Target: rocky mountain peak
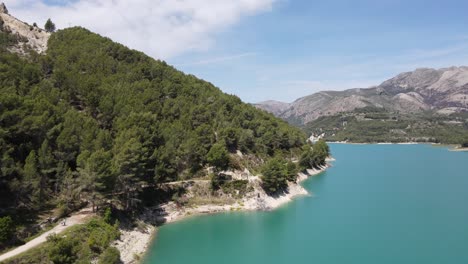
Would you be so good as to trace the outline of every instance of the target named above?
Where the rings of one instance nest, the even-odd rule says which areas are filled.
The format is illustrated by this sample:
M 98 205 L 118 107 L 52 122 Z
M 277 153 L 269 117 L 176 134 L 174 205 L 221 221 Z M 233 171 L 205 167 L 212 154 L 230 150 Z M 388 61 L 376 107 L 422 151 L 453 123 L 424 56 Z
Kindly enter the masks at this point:
M 8 10 L 4 3 L 2 3 L 4 2 L 0 3 L 0 13 L 8 14 Z
M 399 93 L 413 90 L 416 88 L 425 88 L 429 86 L 441 78 L 442 72 L 434 69 L 426 68 L 419 68 L 414 71 L 402 73 L 393 78 L 382 83 L 380 86 L 384 88 L 388 92 L 395 95 Z
M 420 68 L 410 72 L 404 72 L 374 87 L 361 89 L 352 89 L 341 91 L 334 91 L 320 92 L 300 98 L 288 105 L 286 109 L 278 107 L 276 103 L 268 101 L 255 105 L 291 122 L 303 125 L 320 117 L 334 115 L 338 113 L 355 111 L 355 109 L 370 106 L 403 113 L 415 113 L 423 111 L 431 111 L 446 114 L 468 111 L 468 66 L 454 67 L 440 69 Z
M 28 50 L 33 50 L 40 54 L 45 52 L 47 49 L 47 43 L 49 38 L 51 34 L 40 28 L 36 26 L 29 25 L 29 24 L 22 21 L 9 14 L 8 10 L 4 3 L 0 3 L 0 18 L 1 24 L 0 31 L 4 33 L 12 35 L 16 40 L 16 44 L 7 47 L 10 52 L 21 54 L 28 54 Z

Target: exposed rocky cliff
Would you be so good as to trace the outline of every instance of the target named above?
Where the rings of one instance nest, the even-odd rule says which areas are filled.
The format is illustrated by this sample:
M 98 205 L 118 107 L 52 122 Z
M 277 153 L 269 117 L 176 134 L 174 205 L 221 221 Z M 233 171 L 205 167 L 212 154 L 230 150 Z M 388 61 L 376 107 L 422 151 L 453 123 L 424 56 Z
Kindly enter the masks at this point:
M 276 106 L 281 104 L 277 102 L 271 103 L 267 102 L 256 104 L 256 106 L 297 124 L 304 124 L 314 120 L 321 116 L 333 115 L 342 112 L 347 112 L 368 106 L 381 107 L 389 110 L 404 113 L 414 113 L 426 111 L 431 111 L 444 114 L 448 114 L 456 112 L 468 111 L 468 66 L 437 69 L 429 69 L 425 68 L 400 74 L 376 87 L 361 89 L 351 89 L 343 91 L 324 91 L 300 98 L 290 104 L 282 111 Z
M 22 54 L 26 54 L 28 50 L 33 50 L 39 53 L 44 53 L 47 49 L 47 43 L 50 36 L 50 33 L 40 28 L 36 25 L 30 25 L 16 18 L 9 14 L 7 7 L 2 3 L 0 5 L 0 31 L 11 35 L 16 38 L 15 44 L 7 47 L 9 51 L 16 53 Z

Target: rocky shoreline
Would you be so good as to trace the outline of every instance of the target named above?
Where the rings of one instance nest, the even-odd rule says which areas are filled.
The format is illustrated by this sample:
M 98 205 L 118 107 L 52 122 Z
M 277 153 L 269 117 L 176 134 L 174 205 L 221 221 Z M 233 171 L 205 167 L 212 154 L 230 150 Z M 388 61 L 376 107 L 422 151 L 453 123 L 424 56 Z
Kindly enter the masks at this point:
M 195 206 L 185 206 L 181 207 L 172 202 L 156 207 L 147 208 L 139 217 L 137 223 L 137 227 L 130 230 L 122 229 L 120 239 L 114 242 L 114 246 L 120 251 L 122 262 L 126 264 L 137 263 L 142 259 L 149 246 L 157 230 L 156 226 L 162 223 L 166 224 L 181 220 L 194 215 L 210 214 L 233 211 L 266 211 L 275 209 L 291 201 L 298 196 L 309 195 L 308 191 L 301 186 L 300 183 L 312 176 L 318 175 L 326 170 L 334 159 L 330 158 L 327 161 L 327 165 L 319 169 L 309 170 L 305 173 L 299 173 L 297 183 L 288 183 L 288 191 L 276 196 L 270 196 L 266 194 L 260 186 L 260 179 L 256 176 L 249 177 L 249 183 L 254 187 L 254 191 L 250 192 L 241 199 L 232 204 L 223 205 L 213 204 L 207 204 Z

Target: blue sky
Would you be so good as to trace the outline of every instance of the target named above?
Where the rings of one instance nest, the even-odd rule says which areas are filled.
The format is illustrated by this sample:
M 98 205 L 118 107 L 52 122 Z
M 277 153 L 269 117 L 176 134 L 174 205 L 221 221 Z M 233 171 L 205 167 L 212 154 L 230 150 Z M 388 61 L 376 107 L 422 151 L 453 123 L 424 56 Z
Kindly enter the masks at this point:
M 40 16 L 31 12 L 31 0 L 18 0 L 13 3 L 13 8 L 26 17 L 40 21 L 47 15 L 57 19 L 61 24 L 82 25 L 134 48 L 142 50 L 154 57 L 163 59 L 177 68 L 211 82 L 227 93 L 235 94 L 247 102 L 256 102 L 271 99 L 290 102 L 297 98 L 322 90 L 339 90 L 376 85 L 399 73 L 421 67 L 431 67 L 438 68 L 451 66 L 468 65 L 468 1 L 454 0 L 443 1 L 357 0 L 351 1 L 339 0 L 317 1 L 295 0 L 255 0 L 247 1 L 219 0 L 206 4 L 209 0 L 161 1 L 167 4 L 138 0 L 144 9 L 135 10 L 135 16 L 125 14 L 138 7 L 124 7 L 124 3 L 116 4 L 119 0 L 110 1 L 99 0 L 100 4 L 95 7 L 86 1 L 69 2 L 57 0 L 40 4 L 45 15 Z M 112 27 L 112 18 L 107 29 L 104 25 L 97 26 L 91 18 L 81 17 L 87 15 L 71 12 L 82 6 L 89 10 L 98 9 L 105 2 L 108 9 L 114 8 L 126 21 L 131 20 L 140 33 L 132 35 L 131 30 L 117 30 Z M 166 13 L 157 11 L 146 13 L 150 18 L 145 18 L 146 10 L 153 7 L 157 10 L 168 8 Z M 168 19 L 175 21 L 166 26 L 158 26 Z M 161 20 L 152 20 L 160 14 Z M 62 18 L 59 13 L 67 13 Z
M 324 89 L 340 90 L 355 87 L 366 87 L 377 84 L 403 71 L 409 71 L 419 67 L 441 67 L 468 64 L 468 17 L 465 12 L 468 8 L 468 1 L 346 1 L 330 0 L 328 1 L 287 1 L 276 4 L 271 12 L 248 18 L 238 25 L 220 35 L 216 50 L 210 50 L 208 54 L 190 54 L 169 60 L 181 69 L 211 81 L 227 92 L 240 95 L 242 99 L 252 102 L 270 99 L 282 100 L 289 102 L 299 97 Z M 215 63 L 184 65 L 187 61 L 202 61 L 207 57 L 221 57 L 225 54 L 251 54 L 247 56 Z

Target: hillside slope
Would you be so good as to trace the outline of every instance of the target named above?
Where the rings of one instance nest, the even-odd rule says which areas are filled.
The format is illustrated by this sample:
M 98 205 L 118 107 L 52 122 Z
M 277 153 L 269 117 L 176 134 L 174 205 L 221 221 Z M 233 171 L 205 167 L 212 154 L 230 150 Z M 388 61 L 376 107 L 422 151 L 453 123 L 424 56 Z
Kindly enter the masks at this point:
M 254 104 L 256 106 L 259 108 L 271 113 L 277 116 L 281 114 L 287 109 L 288 109 L 290 105 L 291 104 L 273 100 L 268 100 L 270 101 L 266 101 Z
M 251 162 L 246 158 L 238 167 L 259 168 L 261 162 L 276 153 L 290 153 L 300 149 L 305 144 L 305 135 L 299 130 L 291 127 L 284 121 L 244 103 L 237 97 L 225 94 L 211 84 L 190 75 L 186 75 L 163 62 L 154 60 L 141 53 L 129 49 L 81 28 L 71 28 L 53 34 L 50 39 L 47 55 L 36 57 L 29 62 L 7 52 L 0 53 L 1 67 L 7 71 L 1 72 L 0 119 L 2 123 L 0 137 L 3 175 L 0 184 L 2 196 L 17 195 L 12 183 L 16 181 L 40 181 L 40 186 L 33 185 L 15 200 L 1 198 L 3 208 L 27 204 L 34 200 L 40 204 L 50 192 L 61 192 L 67 186 L 62 186 L 66 180 L 80 180 L 92 176 L 89 189 L 104 193 L 123 192 L 127 196 L 121 197 L 126 207 L 131 206 L 129 192 L 139 186 L 195 177 L 208 165 L 216 163 L 210 152 L 213 148 L 222 154 L 223 150 L 234 153 L 238 150 L 257 162 Z
M 32 50 L 40 54 L 45 52 L 47 49 L 47 43 L 49 38 L 51 34 L 40 28 L 36 26 L 30 25 L 20 20 L 9 14 L 8 10 L 4 4 L 5 3 L 0 3 L 0 32 L 8 33 L 10 37 L 15 39 L 16 41 L 7 46 L 8 50 L 12 52 L 24 55 L 30 50 Z
M 94 263 L 98 258 L 111 254 L 118 259 L 118 250 L 109 246 L 117 238 L 119 225 L 113 218 L 117 216 L 125 223 L 122 228 L 129 228 L 137 215 L 142 211 L 161 210 L 160 204 L 175 203 L 175 210 L 213 204 L 226 208 L 268 209 L 265 200 L 278 205 L 306 192 L 297 182 L 299 171 L 313 168 L 324 169 L 329 149 L 324 141 L 308 145 L 304 133 L 281 119 L 243 102 L 236 96 L 226 94 L 210 83 L 179 71 L 163 62 L 152 58 L 79 27 L 62 30 L 51 34 L 46 46 L 35 50 L 32 38 L 37 40 L 33 27 L 31 35 L 12 30 L 29 28 L 27 24 L 11 17 L 4 6 L 0 6 L 3 12 L 0 39 L 0 252 L 22 244 L 59 219 L 85 206 L 105 217 L 67 231 L 67 237 L 58 236 L 52 237 L 39 247 L 11 259 L 9 263 L 47 263 L 64 258 Z M 65 242 L 70 249 L 62 257 L 57 251 Z M 135 251 L 126 252 L 127 261 L 133 261 Z M 155 215 L 149 224 L 159 223 L 161 215 Z
M 361 89 L 351 89 L 343 91 L 324 91 L 300 98 L 290 104 L 288 108 L 279 113 L 271 111 L 280 117 L 298 125 L 303 125 L 323 116 L 331 116 L 343 112 L 349 112 L 366 106 L 384 108 L 392 112 L 397 112 L 406 114 L 430 111 L 436 113 L 447 114 L 468 111 L 468 67 L 451 67 L 440 69 L 418 69 L 414 71 L 400 74 L 376 87 Z M 257 104 L 258 107 L 270 112 L 271 106 L 268 102 Z

